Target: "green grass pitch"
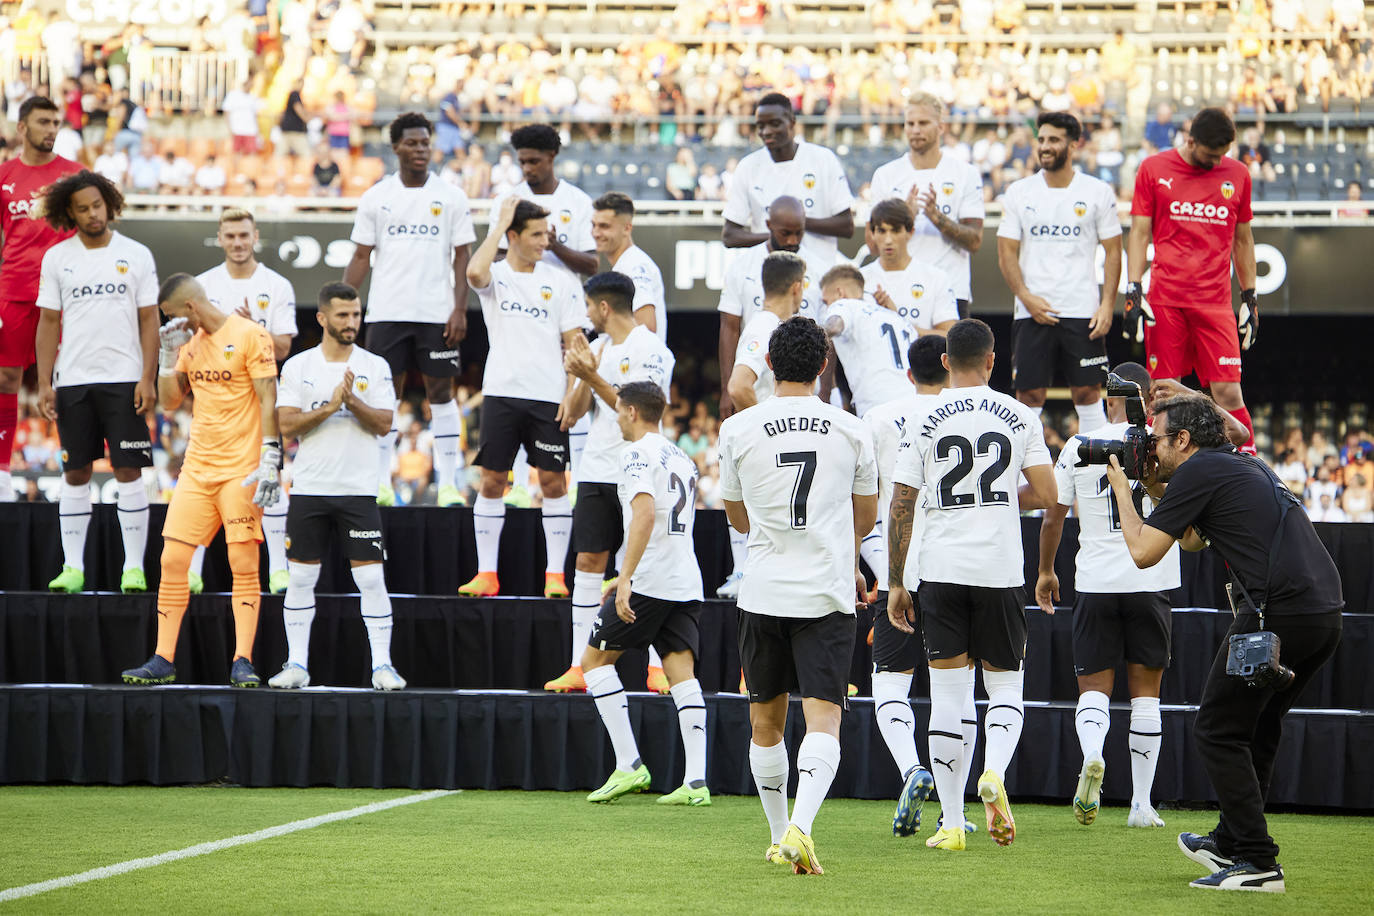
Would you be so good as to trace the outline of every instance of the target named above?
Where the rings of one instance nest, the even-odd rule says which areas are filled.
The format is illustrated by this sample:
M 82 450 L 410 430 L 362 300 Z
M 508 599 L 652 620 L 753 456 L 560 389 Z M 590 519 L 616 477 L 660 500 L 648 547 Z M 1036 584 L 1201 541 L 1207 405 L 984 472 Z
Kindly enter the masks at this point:
M 1075 824 L 1068 806 L 1014 806 L 1019 836 L 1012 848 L 997 848 L 981 830 L 962 855 L 925 849 L 937 808 L 930 806 L 920 838 L 891 837 L 891 803 L 840 800 L 826 802 L 814 829 L 823 876 L 800 877 L 762 860 L 768 834 L 758 801 L 751 797 L 717 797 L 707 809 L 660 809 L 649 794 L 595 807 L 580 794 L 506 791 L 460 793 L 1 904 L 0 911 L 63 913 L 159 912 L 178 913 L 712 913 L 1082 913 L 1370 913 L 1374 907 L 1374 818 L 1278 814 L 1270 820 L 1287 874 L 1287 895 L 1222 893 L 1186 887 L 1202 871 L 1178 852 L 1174 837 L 1181 830 L 1205 831 L 1215 824 L 1213 811 L 1163 811 L 1166 829 L 1127 830 L 1124 808 L 1105 808 L 1091 829 Z M 0 787 L 0 891 L 409 794 L 401 791 L 197 788 Z

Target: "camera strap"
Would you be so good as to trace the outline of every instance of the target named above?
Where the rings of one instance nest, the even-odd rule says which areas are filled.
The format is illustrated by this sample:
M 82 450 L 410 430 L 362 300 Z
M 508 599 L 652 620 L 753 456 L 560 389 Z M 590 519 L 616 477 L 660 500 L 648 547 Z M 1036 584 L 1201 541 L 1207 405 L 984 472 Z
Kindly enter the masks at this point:
M 1244 600 L 1257 614 L 1261 631 L 1265 626 L 1264 613 L 1268 598 L 1268 592 L 1274 566 L 1278 558 L 1285 528 L 1284 523 L 1288 512 L 1299 504 L 1296 497 L 1268 466 L 1260 458 L 1241 454 L 1242 458 L 1250 462 L 1267 478 L 1274 488 L 1275 496 L 1279 512 L 1276 529 L 1267 560 L 1262 602 L 1255 602 L 1243 585 L 1229 563 L 1224 562 L 1235 588 Z M 1238 611 L 1233 602 L 1233 615 Z

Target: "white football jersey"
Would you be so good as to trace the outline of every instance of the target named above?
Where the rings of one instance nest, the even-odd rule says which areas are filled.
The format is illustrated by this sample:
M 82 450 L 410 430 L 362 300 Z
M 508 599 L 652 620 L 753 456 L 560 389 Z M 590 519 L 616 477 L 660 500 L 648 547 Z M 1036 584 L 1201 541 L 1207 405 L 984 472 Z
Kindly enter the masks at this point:
M 581 287 L 566 271 L 541 260 L 530 273 L 516 272 L 506 259 L 491 265 L 489 285 L 477 291 L 489 339 L 489 350 L 483 376 L 483 390 L 486 395 L 560 403 L 566 392 L 566 375 L 563 368 L 562 333 L 580 328 L 587 315 Z
M 657 433 L 649 433 L 636 442 L 624 444 L 617 487 L 627 539 L 633 515 L 632 502 L 637 494 L 648 493 L 654 501 L 655 522 L 646 547 L 632 578 L 632 593 L 667 601 L 698 601 L 703 599 L 702 581 L 694 546 L 694 524 L 698 469 L 694 461 L 676 446 Z
M 958 316 L 955 291 L 951 277 L 947 272 L 933 264 L 912 257 L 905 269 L 886 271 L 877 259 L 860 269 L 865 278 L 865 293 L 873 296 L 880 287 L 892 298 L 896 312 L 910 323 L 913 328 L 929 330 L 947 321 L 958 321 Z
M 1021 469 L 1051 464 L 1040 421 L 1027 406 L 987 386 L 948 389 L 934 399 L 926 416 L 917 419 L 909 432 L 913 445 L 899 456 L 894 481 L 921 490 L 917 509 L 925 513 L 926 526 L 922 544 L 920 570 L 921 580 L 985 587 L 1013 587 L 1025 585 L 1018 493 Z
M 666 341 L 666 331 L 667 325 L 665 289 L 661 271 L 644 250 L 632 244 L 620 257 L 611 269 L 628 277 L 634 282 L 636 290 L 632 308 L 637 312 L 647 306 L 653 306 L 656 326 L 655 333 L 659 341 Z
M 879 477 L 879 519 L 886 522 L 889 517 L 894 488 L 893 477 L 899 455 L 911 447 L 911 438 L 907 434 L 928 411 L 937 396 L 918 394 L 912 386 L 908 395 L 875 407 L 862 417 L 872 434 Z M 920 547 L 925 526 L 924 513 L 918 512 L 914 515 L 908 553 L 904 566 L 903 585 L 912 592 L 919 587 L 920 579 L 919 571 Z
M 843 325 L 843 331 L 831 339 L 849 385 L 855 412 L 862 417 L 875 406 L 903 396 L 911 390 L 911 384 L 906 375 L 908 349 L 917 336 L 900 316 L 870 300 L 840 299 L 827 306 L 826 325 L 838 319 Z
M 732 249 L 727 251 L 728 261 L 718 308 L 720 312 L 740 316 L 741 328 L 745 327 L 756 314 L 762 310 L 764 297 L 761 270 L 764 261 L 771 253 L 766 242 L 746 249 Z M 815 251 L 804 244 L 798 254 L 806 263 L 806 271 L 803 280 L 803 299 L 798 315 L 820 322 L 824 309 L 819 282 L 830 266 Z
M 812 397 L 775 397 L 728 417 L 721 425 L 719 440 L 721 499 L 744 503 L 749 516 L 748 553 L 737 603 L 741 610 L 775 617 L 818 618 L 835 612 L 854 613 L 855 540 L 852 495 L 877 495 L 878 479 L 871 437 L 862 420 Z
M 766 232 L 767 208 L 779 197 L 790 196 L 802 201 L 808 218 L 829 218 L 852 208 L 853 198 L 844 169 L 837 156 L 830 149 L 798 139 L 794 158 L 785 162 L 775 162 L 766 148 L 761 148 L 740 159 L 728 192 L 722 215 L 724 219 L 738 224 L 755 233 Z M 806 241 L 824 260 L 825 267 L 833 266 L 838 250 L 838 238 L 807 232 Z
M 765 360 L 769 347 L 769 338 L 781 323 L 781 319 L 773 311 L 761 310 L 742 331 L 736 348 L 735 366 L 747 366 L 756 374 L 756 380 L 753 387 L 757 401 L 761 403 L 771 397 L 774 391 L 774 373 Z
M 605 335 L 592 347 L 601 355 L 597 373 L 616 391 L 630 382 L 653 381 L 668 396 L 675 359 L 648 327 L 637 325 L 619 346 Z M 605 402 L 593 391 L 589 430 L 578 468 L 578 481 L 614 484 L 619 478 L 621 452 L 624 442 L 618 425 L 615 407 Z
M 549 226 L 551 237 L 574 251 L 594 252 L 595 242 L 592 235 L 593 203 L 589 195 L 568 181 L 560 179 L 552 194 L 536 194 L 531 191 L 527 182 L 522 182 L 507 195 L 497 196 L 492 202 L 490 214 L 499 213 L 504 197 L 511 196 L 534 203 L 549 212 Z M 545 250 L 542 261 L 565 273 L 580 284 L 583 278 L 564 263 L 550 248 Z M 508 243 L 503 235 L 498 248 L 505 251 Z
M 200 274 L 196 278 L 205 290 L 208 301 L 222 312 L 232 313 L 247 303 L 251 318 L 273 335 L 287 334 L 293 337 L 298 333 L 294 290 L 288 279 L 259 262 L 251 278 L 235 279 L 230 276 L 226 264 L 222 263 Z
M 918 186 L 923 190 L 934 185 L 941 212 L 958 222 L 964 219 L 985 219 L 982 175 L 977 167 L 945 153 L 935 168 L 918 170 L 912 164 L 908 152 L 876 169 L 870 184 L 873 201 L 895 198 L 905 201 L 913 187 Z M 957 298 L 971 300 L 971 256 L 967 250 L 949 242 L 933 223 L 921 212 L 917 212 L 909 252 L 913 258 L 936 265 L 949 273 Z
M 1103 465 L 1077 467 L 1079 443 L 1089 437 L 1080 435 L 1068 440 L 1055 466 L 1059 505 L 1077 507 L 1080 529 L 1074 586 L 1077 592 L 1112 594 L 1162 591 L 1177 588 L 1180 583 L 1180 557 L 1178 544 L 1174 544 L 1159 563 L 1147 569 L 1138 569 L 1131 557 L 1122 532 L 1117 500 L 1107 481 Z M 1131 424 L 1119 423 L 1097 428 L 1090 436 L 1095 439 L 1120 440 Z M 1148 495 L 1141 493 L 1136 506 L 1142 517 L 1147 517 L 1154 504 Z M 1133 482 L 1133 488 L 1139 489 L 1139 482 Z
M 454 278 L 452 267 L 454 248 L 472 243 L 476 238 L 469 203 L 464 191 L 430 173 L 424 186 L 412 189 L 403 185 L 398 174 L 389 175 L 363 193 L 359 201 L 350 241 L 375 248 L 371 284 L 366 307 L 367 322 L 412 322 L 444 324 L 453 310 L 455 283 L 466 283 L 465 278 Z
M 375 460 L 361 460 L 360 456 L 374 454 L 377 436 L 366 430 L 345 405 L 337 411 L 300 438 L 291 473 L 291 492 L 297 495 L 324 496 L 375 496 L 378 486 L 377 466 Z M 283 365 L 277 395 L 277 407 L 294 407 L 308 413 L 329 402 L 347 370 L 354 372 L 353 393 L 373 409 L 394 409 L 395 396 L 391 370 L 384 359 L 355 345 L 346 362 L 326 361 L 322 348 L 317 346 L 293 356 Z
M 1122 236 L 1116 197 L 1111 185 L 1077 170 L 1066 188 L 1050 188 L 1042 172 L 1011 183 L 1005 194 L 1002 219 L 997 232 L 998 237 L 1020 241 L 1019 262 L 1025 284 L 1032 294 L 1044 297 L 1057 309 L 1059 318 L 1090 319 L 1100 304 L 1100 286 L 1097 276 L 1096 253 L 1101 241 Z M 1019 298 L 1015 299 L 1015 319 L 1023 319 L 1031 316 Z
M 90 384 L 139 382 L 144 373 L 138 309 L 157 306 L 159 284 L 152 252 L 144 245 L 118 232 L 112 232 L 108 245 L 88 250 L 77 235 L 57 243 L 45 252 L 41 264 L 36 306 L 61 313 L 61 338 L 53 372 L 53 387 L 65 387 Z

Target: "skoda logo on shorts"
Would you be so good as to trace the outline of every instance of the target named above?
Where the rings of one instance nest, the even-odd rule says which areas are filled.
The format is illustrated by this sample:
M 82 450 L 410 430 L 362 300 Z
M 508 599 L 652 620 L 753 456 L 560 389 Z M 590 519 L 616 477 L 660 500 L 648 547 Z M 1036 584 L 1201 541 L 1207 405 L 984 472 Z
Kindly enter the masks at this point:
M 127 275 L 129 268 L 129 263 L 123 259 L 117 260 L 115 265 L 117 273 L 121 275 Z
M 1073 206 L 1073 211 L 1076 217 L 1081 218 L 1087 213 L 1087 206 L 1085 202 L 1076 200 Z

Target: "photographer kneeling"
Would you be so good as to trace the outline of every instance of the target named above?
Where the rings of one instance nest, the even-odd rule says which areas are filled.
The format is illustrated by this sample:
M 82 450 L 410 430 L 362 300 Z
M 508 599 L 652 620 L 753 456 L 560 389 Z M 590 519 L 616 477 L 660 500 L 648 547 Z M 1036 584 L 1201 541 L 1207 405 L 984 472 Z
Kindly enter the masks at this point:
M 1226 442 L 1224 418 L 1208 398 L 1183 395 L 1154 404 L 1155 480 L 1144 480 L 1158 504 L 1147 520 L 1141 520 L 1130 498 L 1130 482 L 1113 455 L 1107 473 L 1120 509 L 1122 531 L 1136 566 L 1144 569 L 1160 561 L 1176 540 L 1190 552 L 1213 546 L 1227 564 L 1233 579 L 1232 604 L 1237 617 L 1208 675 L 1195 723 L 1195 737 L 1221 808 L 1219 824 L 1209 835 L 1179 834 L 1179 845 L 1185 855 L 1214 872 L 1191 886 L 1220 889 L 1283 892 L 1284 878 L 1263 812 L 1285 716 L 1308 681 L 1333 654 L 1340 639 L 1343 601 L 1337 569 L 1295 497 L 1260 460 L 1239 453 Z

